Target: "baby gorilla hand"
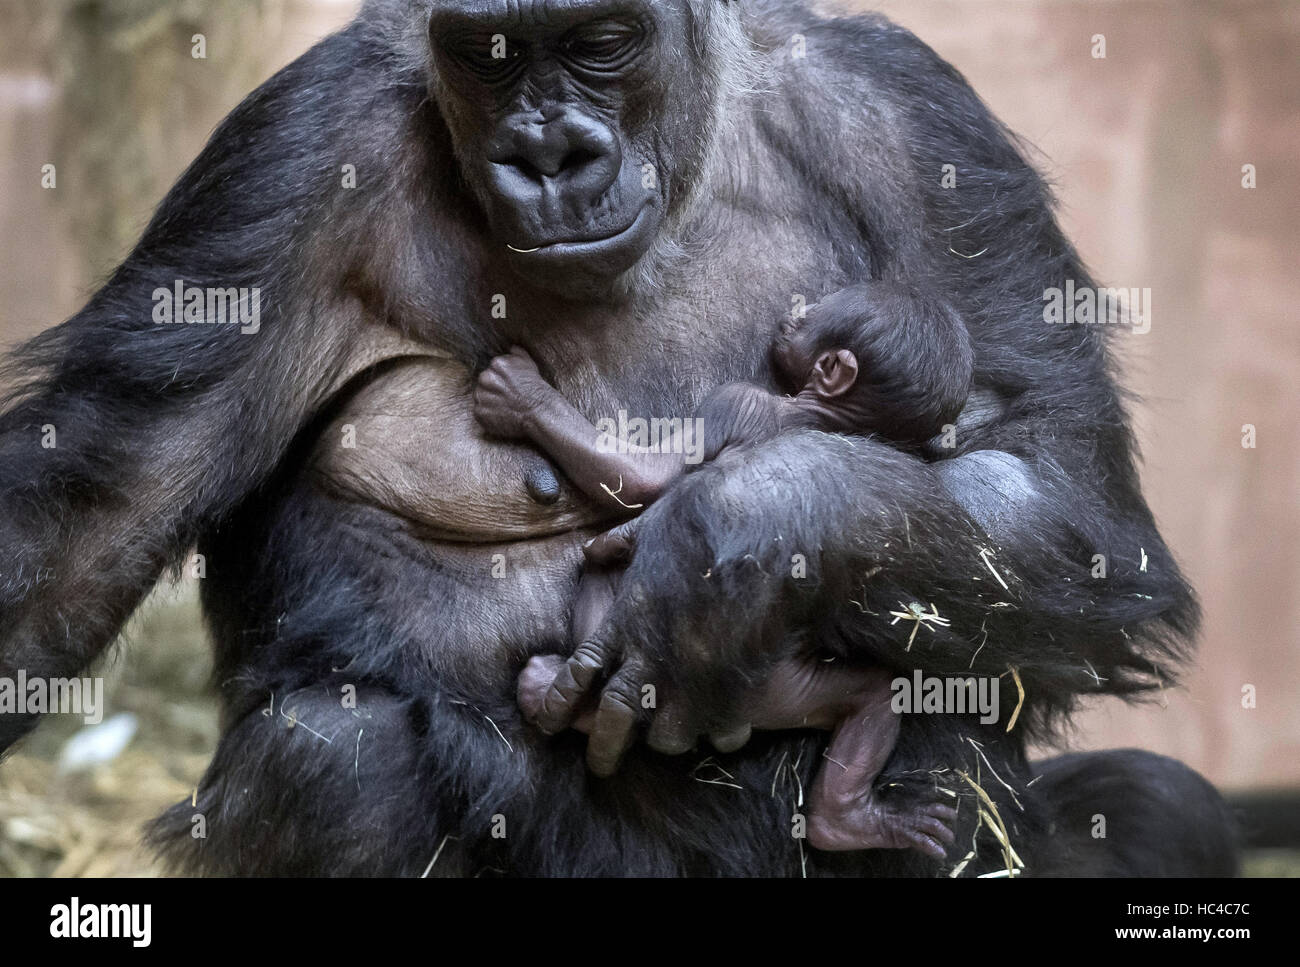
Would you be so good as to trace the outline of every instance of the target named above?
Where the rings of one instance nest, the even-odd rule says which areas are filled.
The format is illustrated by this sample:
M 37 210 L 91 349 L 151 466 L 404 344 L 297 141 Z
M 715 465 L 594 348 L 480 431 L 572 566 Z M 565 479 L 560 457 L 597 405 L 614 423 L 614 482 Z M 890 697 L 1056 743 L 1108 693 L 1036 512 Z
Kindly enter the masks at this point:
M 555 390 L 541 376 L 535 363 L 527 352 L 519 347 L 512 347 L 509 353 L 495 357 L 478 378 L 473 395 L 474 415 L 485 431 L 494 436 L 510 439 L 527 436 L 533 416 Z

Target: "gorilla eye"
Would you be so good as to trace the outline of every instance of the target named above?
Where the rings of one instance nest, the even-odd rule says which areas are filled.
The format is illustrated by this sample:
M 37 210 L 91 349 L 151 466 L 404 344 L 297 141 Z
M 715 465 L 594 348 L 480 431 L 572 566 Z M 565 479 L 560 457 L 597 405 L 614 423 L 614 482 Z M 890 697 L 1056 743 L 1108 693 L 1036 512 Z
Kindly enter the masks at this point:
M 564 57 L 577 68 L 595 72 L 611 72 L 623 68 L 639 52 L 644 35 L 643 31 L 634 26 L 612 22 L 581 27 L 566 36 L 561 44 Z
M 501 34 L 461 37 L 447 51 L 455 62 L 470 74 L 485 82 L 500 82 L 513 75 L 523 60 L 520 48 L 507 40 Z

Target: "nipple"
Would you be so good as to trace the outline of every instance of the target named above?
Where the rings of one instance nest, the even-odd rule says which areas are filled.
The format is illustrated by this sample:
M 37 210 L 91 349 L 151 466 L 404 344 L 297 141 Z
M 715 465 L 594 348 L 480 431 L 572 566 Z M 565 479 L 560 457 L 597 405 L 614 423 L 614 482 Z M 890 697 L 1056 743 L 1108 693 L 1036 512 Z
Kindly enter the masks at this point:
M 548 505 L 553 504 L 559 499 L 561 491 L 560 483 L 556 474 L 548 462 L 543 459 L 537 459 L 531 463 L 524 473 L 524 485 L 531 498 L 539 504 Z

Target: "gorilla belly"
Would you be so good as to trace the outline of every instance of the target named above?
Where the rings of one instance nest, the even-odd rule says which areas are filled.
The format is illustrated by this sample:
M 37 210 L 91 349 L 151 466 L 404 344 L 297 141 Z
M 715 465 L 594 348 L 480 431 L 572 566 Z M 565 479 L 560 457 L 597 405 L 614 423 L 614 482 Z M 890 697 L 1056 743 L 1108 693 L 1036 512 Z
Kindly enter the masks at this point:
M 529 446 L 486 439 L 473 419 L 469 395 L 469 372 L 455 361 L 426 358 L 406 359 L 352 397 L 319 440 L 312 465 L 324 490 L 360 504 L 378 507 L 404 518 L 424 539 L 476 543 L 514 541 L 559 534 L 599 523 L 604 515 L 576 490 L 562 481 L 546 459 Z

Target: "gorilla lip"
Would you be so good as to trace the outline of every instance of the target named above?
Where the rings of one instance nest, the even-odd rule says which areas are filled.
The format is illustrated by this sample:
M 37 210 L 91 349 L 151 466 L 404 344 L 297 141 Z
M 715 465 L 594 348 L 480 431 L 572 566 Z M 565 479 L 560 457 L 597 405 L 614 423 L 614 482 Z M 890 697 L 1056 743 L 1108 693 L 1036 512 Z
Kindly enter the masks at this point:
M 617 244 L 626 237 L 631 237 L 644 226 L 645 217 L 650 205 L 647 203 L 641 208 L 636 217 L 629 225 L 601 238 L 578 240 L 563 240 L 545 243 L 531 248 L 518 247 L 507 243 L 508 250 L 519 255 L 552 254 L 559 257 L 592 254 L 604 248 Z

